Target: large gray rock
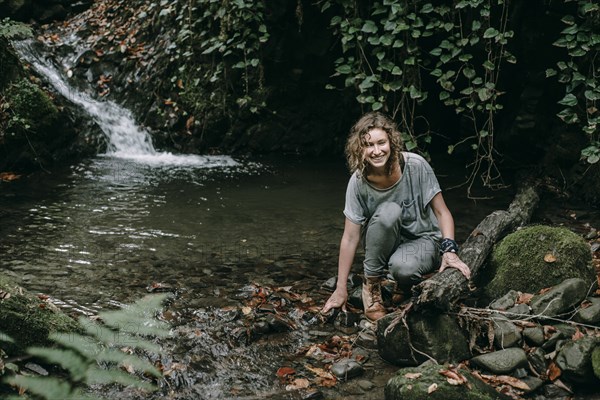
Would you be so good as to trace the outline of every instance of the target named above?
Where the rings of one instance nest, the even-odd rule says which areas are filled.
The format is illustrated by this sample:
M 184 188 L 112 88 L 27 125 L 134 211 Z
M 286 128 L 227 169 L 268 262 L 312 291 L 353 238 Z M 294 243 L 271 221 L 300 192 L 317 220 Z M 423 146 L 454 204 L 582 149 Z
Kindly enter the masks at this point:
M 395 318 L 395 314 L 390 314 L 379 320 L 377 324 L 377 340 L 379 353 L 382 358 L 393 364 L 403 366 L 416 366 L 428 360 L 428 355 L 440 363 L 461 361 L 471 357 L 467 339 L 455 319 L 445 314 L 408 313 L 407 319 L 408 330 L 402 322 L 398 324 L 386 335 L 385 330 Z
M 571 311 L 585 299 L 590 286 L 585 280 L 578 278 L 570 278 L 555 286 L 547 292 L 533 297 L 530 305 L 534 314 L 539 316 L 556 317 Z
M 592 353 L 592 365 L 595 376 L 599 379 L 600 379 L 600 346 L 596 346 L 596 347 Z

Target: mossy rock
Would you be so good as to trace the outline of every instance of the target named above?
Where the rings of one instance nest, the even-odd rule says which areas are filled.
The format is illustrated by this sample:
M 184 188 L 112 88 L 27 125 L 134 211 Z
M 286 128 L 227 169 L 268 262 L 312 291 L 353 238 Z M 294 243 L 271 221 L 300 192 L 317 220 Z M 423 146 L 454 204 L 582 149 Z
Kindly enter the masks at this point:
M 467 379 L 468 384 L 451 384 L 446 377 L 439 372 L 448 369 L 441 365 L 427 363 L 415 368 L 404 368 L 399 370 L 397 374 L 388 381 L 385 388 L 385 400 L 487 400 L 508 399 L 508 397 L 498 392 L 492 387 L 477 378 L 473 377 L 469 371 L 465 369 L 459 371 L 461 375 Z
M 540 225 L 525 228 L 506 236 L 493 250 L 489 267 L 493 277 L 486 286 L 484 291 L 489 298 L 496 298 L 501 296 L 512 289 L 526 293 L 535 293 L 544 288 L 554 286 L 570 278 L 579 278 L 591 283 L 597 278 L 591 263 L 591 252 L 589 244 L 582 238 L 566 228 Z
M 0 276 L 0 291 L 4 292 L 4 299 L 0 300 L 0 331 L 13 339 L 15 343 L 3 344 L 3 348 L 10 351 L 12 347 L 21 350 L 32 345 L 46 345 L 51 344 L 47 337 L 51 333 L 63 332 L 67 333 L 83 331 L 80 325 L 73 319 L 64 314 L 54 306 L 41 300 L 36 296 L 31 294 L 5 277 Z
M 596 347 L 592 353 L 592 358 L 591 356 L 592 361 L 592 365 L 594 374 L 599 380 L 600 378 L 600 344 L 596 346 Z
M 48 128 L 55 122 L 58 116 L 58 110 L 48 95 L 37 86 L 26 79 L 22 79 L 12 84 L 5 90 L 5 97 L 9 105 L 12 117 L 8 122 L 7 130 L 16 134 L 21 134 L 24 132 L 30 132 L 39 137 L 48 132 Z

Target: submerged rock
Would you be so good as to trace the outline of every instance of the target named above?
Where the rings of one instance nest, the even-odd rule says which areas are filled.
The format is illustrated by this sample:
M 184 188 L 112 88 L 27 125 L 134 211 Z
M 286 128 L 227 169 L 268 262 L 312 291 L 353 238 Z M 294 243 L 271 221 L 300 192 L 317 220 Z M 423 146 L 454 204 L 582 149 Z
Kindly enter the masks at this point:
M 352 359 L 343 359 L 343 360 L 333 363 L 331 367 L 331 371 L 338 379 L 343 380 L 348 380 L 361 375 L 364 373 L 364 369 L 362 365 L 356 361 Z

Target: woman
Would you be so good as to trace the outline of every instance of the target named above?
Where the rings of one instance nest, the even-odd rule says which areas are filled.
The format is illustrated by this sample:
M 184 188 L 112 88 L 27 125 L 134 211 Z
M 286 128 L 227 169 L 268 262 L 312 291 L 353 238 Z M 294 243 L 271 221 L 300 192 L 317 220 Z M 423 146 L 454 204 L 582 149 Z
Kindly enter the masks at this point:
M 401 152 L 402 145 L 399 133 L 394 122 L 386 116 L 377 112 L 366 113 L 352 128 L 346 146 L 346 155 L 352 175 L 347 186 L 344 214 L 346 218 L 339 254 L 337 287 L 321 311 L 326 314 L 330 309 L 342 307 L 344 311 L 347 298 L 347 280 L 359 242 L 362 238 L 365 252 L 362 296 L 365 316 L 373 322 L 387 314 L 381 297 L 381 284 L 387 273 L 395 280 L 398 287 L 405 290 L 422 280 L 422 276 L 434 271 L 439 265 L 441 271 L 448 267 L 456 268 L 469 280 L 470 268 L 458 258 L 458 245 L 454 240 L 454 223 L 453 218 L 444 201 L 439 184 L 429 164 L 419 155 L 408 152 Z

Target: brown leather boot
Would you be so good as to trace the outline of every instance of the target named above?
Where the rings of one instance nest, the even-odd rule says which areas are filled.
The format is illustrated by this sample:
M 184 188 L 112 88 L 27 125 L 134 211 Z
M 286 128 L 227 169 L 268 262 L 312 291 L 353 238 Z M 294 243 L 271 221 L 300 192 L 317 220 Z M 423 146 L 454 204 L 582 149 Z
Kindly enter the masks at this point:
M 382 277 L 366 277 L 365 275 L 362 288 L 362 297 L 365 317 L 371 321 L 375 321 L 386 315 L 386 310 L 383 304 L 381 289 Z

